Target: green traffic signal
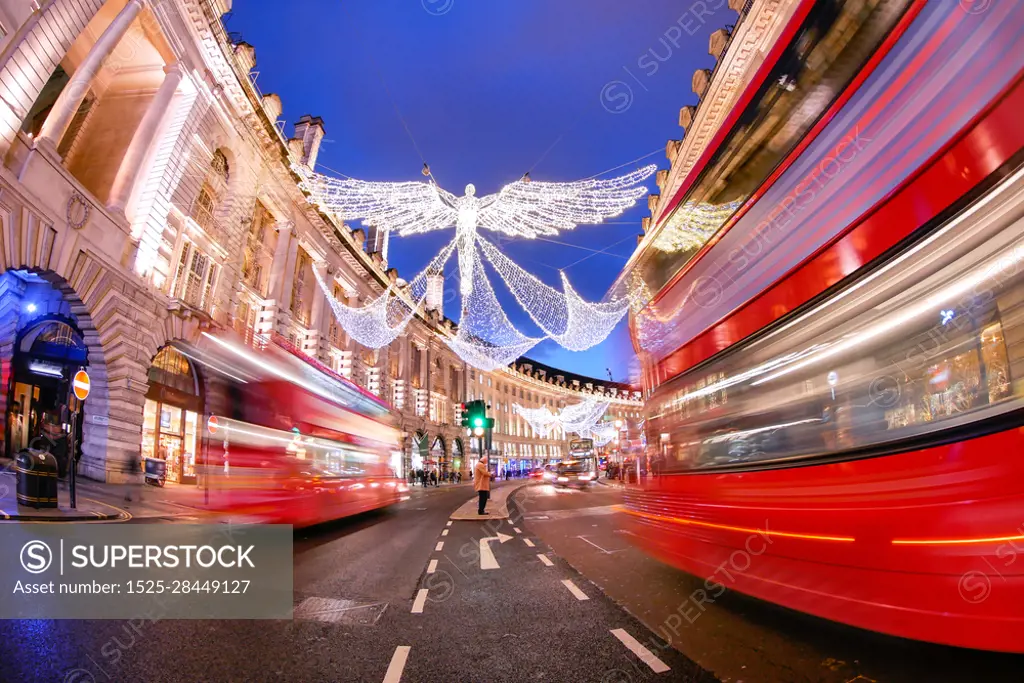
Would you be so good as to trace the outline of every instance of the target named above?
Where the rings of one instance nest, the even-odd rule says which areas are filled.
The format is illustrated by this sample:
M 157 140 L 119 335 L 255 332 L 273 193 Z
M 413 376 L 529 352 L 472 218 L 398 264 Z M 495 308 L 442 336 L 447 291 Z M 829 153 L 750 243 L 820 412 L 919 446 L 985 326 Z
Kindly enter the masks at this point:
M 473 426 L 476 427 L 483 427 L 484 425 L 484 418 L 479 416 L 475 416 L 473 420 Z

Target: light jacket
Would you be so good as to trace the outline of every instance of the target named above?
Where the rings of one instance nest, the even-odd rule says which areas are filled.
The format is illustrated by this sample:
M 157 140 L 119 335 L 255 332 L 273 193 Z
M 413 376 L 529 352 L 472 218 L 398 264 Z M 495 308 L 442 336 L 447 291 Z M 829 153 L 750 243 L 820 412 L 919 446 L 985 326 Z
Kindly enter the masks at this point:
M 474 468 L 474 491 L 489 491 L 491 478 L 486 464 L 478 460 Z

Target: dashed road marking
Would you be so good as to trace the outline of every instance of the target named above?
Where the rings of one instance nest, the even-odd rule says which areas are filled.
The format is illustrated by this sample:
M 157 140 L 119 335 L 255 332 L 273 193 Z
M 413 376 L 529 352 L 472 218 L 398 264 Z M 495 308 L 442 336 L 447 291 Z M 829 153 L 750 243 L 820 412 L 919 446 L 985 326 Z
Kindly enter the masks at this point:
M 443 541 L 439 541 L 436 545 L 435 547 L 435 551 L 439 552 L 443 550 L 444 543 Z
M 428 589 L 419 589 L 419 590 L 413 604 L 411 612 L 414 614 L 422 613 L 429 591 Z
M 435 572 L 437 567 L 438 561 L 437 559 L 432 559 L 429 563 L 427 569 L 427 574 L 431 574 Z
M 450 527 L 452 524 L 452 520 L 451 522 L 450 520 L 446 522 L 446 526 Z
M 549 567 L 553 566 L 553 562 L 544 554 L 538 554 L 537 556 L 543 564 Z
M 562 580 L 563 585 L 570 591 L 577 600 L 589 600 L 589 597 L 585 594 L 570 580 L 566 579 L 567 580 Z
M 610 632 L 625 645 L 630 650 L 635 654 L 656 673 L 661 673 L 669 671 L 670 667 L 661 660 L 623 629 L 614 629 Z
M 525 544 L 529 547 L 535 547 L 535 545 L 530 539 L 524 538 L 523 540 Z
M 514 530 L 516 534 L 521 534 L 521 530 L 519 528 L 515 527 L 513 527 Z
M 382 683 L 399 683 L 411 649 L 411 646 L 398 646 L 395 651 L 389 665 Z
M 441 535 L 443 536 L 447 536 L 450 530 L 446 529 L 444 530 L 443 530 Z

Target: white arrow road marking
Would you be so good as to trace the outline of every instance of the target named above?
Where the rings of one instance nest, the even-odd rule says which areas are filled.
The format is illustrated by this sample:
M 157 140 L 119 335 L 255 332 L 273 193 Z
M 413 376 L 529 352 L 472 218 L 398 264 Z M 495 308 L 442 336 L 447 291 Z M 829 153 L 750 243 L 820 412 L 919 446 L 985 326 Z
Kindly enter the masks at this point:
M 490 541 L 497 540 L 502 544 L 512 539 L 513 537 L 498 532 L 496 537 L 489 537 L 480 539 L 479 543 L 480 557 L 480 568 L 483 570 L 498 569 L 499 566 L 489 544 Z
M 553 566 L 553 562 L 544 554 L 538 554 L 537 556 L 543 564 L 549 567 Z
M 438 561 L 437 559 L 431 559 L 428 565 L 427 574 L 431 574 L 435 572 L 437 567 Z
M 584 600 L 589 600 L 589 597 L 585 594 L 570 580 L 562 580 L 563 586 L 564 584 L 577 600 L 583 601 Z
M 398 646 L 395 651 L 389 665 L 384 678 L 383 683 L 399 683 L 411 649 L 411 646 Z
M 629 649 L 635 654 L 656 673 L 661 673 L 669 671 L 670 667 L 661 660 L 623 629 L 615 629 L 610 632 L 617 638 Z
M 526 545 L 531 548 L 535 546 L 535 544 L 529 539 L 524 538 L 523 540 Z
M 419 589 L 412 607 L 411 613 L 416 614 L 422 613 L 429 591 L 428 589 Z

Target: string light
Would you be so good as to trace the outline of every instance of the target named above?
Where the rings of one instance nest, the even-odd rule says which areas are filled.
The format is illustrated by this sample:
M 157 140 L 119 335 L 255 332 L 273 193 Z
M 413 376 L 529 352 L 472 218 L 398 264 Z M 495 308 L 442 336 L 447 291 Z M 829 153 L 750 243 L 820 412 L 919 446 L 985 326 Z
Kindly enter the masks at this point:
M 313 268 L 314 276 L 325 296 L 339 325 L 359 344 L 369 349 L 378 349 L 388 345 L 401 334 L 426 297 L 426 274 L 442 269 L 455 248 L 454 240 L 441 250 L 430 263 L 408 286 L 412 302 L 395 292 L 393 286 L 389 286 L 380 296 L 361 307 L 351 307 L 337 300 L 318 268 Z
M 342 220 L 360 219 L 364 225 L 406 236 L 455 227 L 455 238 L 413 282 L 415 304 L 411 304 L 388 288 L 383 295 L 359 309 L 335 301 L 319 272 L 317 278 L 340 325 L 360 344 L 375 349 L 388 345 L 401 333 L 423 300 L 418 290 L 428 272 L 438 272 L 453 251 L 457 251 L 463 310 L 456 336 L 444 340 L 464 361 L 486 372 L 506 366 L 545 338 L 551 338 L 568 350 L 583 351 L 603 341 L 626 313 L 631 303 L 628 297 L 593 303 L 582 300 L 562 273 L 563 292 L 556 291 L 514 263 L 476 233 L 481 228 L 528 240 L 619 215 L 648 191 L 640 184 L 657 170 L 652 164 L 625 175 L 605 180 L 590 179 L 565 183 L 537 182 L 526 177 L 502 188 L 498 193 L 478 198 L 473 185 L 468 185 L 462 198 L 453 195 L 432 182 L 374 182 L 326 177 L 300 165 L 294 165 L 300 188 L 309 193 L 311 202 Z M 546 337 L 527 337 L 512 326 L 497 300 L 478 250 L 478 241 L 492 266 Z
M 728 218 L 738 209 L 742 202 L 737 200 L 719 205 L 688 201 L 673 213 L 664 227 L 655 238 L 652 245 L 656 249 L 667 252 L 675 252 L 699 249 L 718 231 Z
M 594 433 L 594 428 L 604 415 L 611 403 L 592 399 L 586 399 L 580 403 L 563 407 L 556 416 L 545 406 L 535 409 L 526 408 L 519 404 L 513 404 L 513 411 L 523 417 L 535 432 L 544 438 L 556 427 L 560 427 L 564 433 L 576 433 L 583 439 Z
M 600 303 L 589 303 L 582 299 L 571 286 L 565 274 L 561 273 L 564 294 L 545 284 L 510 260 L 493 245 L 482 238 L 477 238 L 484 254 L 502 278 L 517 301 L 541 329 L 564 348 L 573 351 L 583 351 L 603 341 L 631 307 L 628 298 Z
M 519 332 L 510 322 L 501 307 L 486 275 L 479 254 L 474 250 L 471 254 L 474 263 L 473 268 L 474 287 L 470 295 L 463 300 L 463 312 L 455 338 L 445 338 L 446 342 L 464 361 L 481 370 L 490 371 L 507 366 L 543 339 L 527 337 Z
M 582 224 L 600 223 L 632 207 L 648 190 L 640 184 L 657 170 L 653 164 L 625 175 L 605 180 L 590 179 L 565 183 L 537 182 L 526 178 L 503 187 L 498 193 L 478 198 L 472 184 L 466 186 L 464 196 L 458 198 L 432 182 L 372 182 L 328 177 L 296 164 L 292 168 L 301 177 L 300 188 L 309 193 L 313 203 L 344 220 L 360 219 L 365 225 L 406 236 L 455 227 L 458 244 L 462 296 L 469 296 L 475 281 L 473 274 L 476 229 L 483 228 L 514 237 L 532 239 L 542 235 L 553 236 Z

